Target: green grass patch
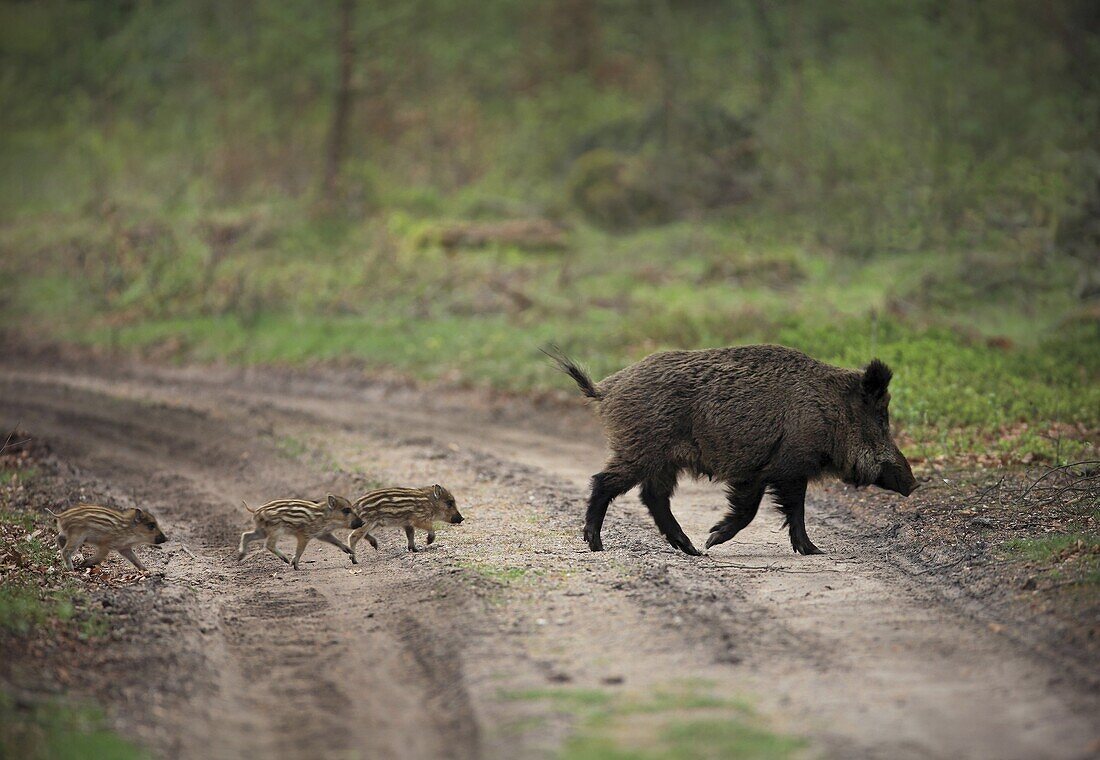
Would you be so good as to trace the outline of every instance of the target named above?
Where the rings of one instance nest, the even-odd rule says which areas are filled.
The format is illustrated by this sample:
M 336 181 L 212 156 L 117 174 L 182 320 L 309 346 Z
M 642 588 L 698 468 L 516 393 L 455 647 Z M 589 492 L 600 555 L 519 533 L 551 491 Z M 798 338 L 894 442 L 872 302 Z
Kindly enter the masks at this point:
M 299 459 L 305 455 L 309 449 L 305 442 L 290 436 L 285 436 L 276 440 L 275 445 L 277 449 L 281 454 L 290 459 Z
M 1005 542 L 1002 547 L 1008 558 L 1037 564 L 1043 567 L 1046 576 L 1052 581 L 1069 585 L 1081 585 L 1091 587 L 1100 585 L 1100 536 L 1094 533 L 1063 533 L 1034 538 L 1016 538 Z
M 605 691 L 594 689 L 562 688 L 541 688 L 533 689 L 501 692 L 500 699 L 507 701 L 545 701 L 553 703 L 559 709 L 571 712 L 587 712 L 597 708 L 604 708 L 611 704 L 613 698 L 611 694 Z
M 18 483 L 26 484 L 32 481 L 37 475 L 37 470 L 31 467 L 20 469 L 6 469 L 0 470 L 0 486 Z
M 1100 549 L 1100 536 L 1076 533 L 1074 534 L 1055 534 L 1033 539 L 1022 538 L 1012 539 L 1005 542 L 1004 547 L 1012 554 L 1030 561 L 1044 563 L 1054 561 L 1071 549 L 1076 549 L 1080 543 L 1082 553 L 1093 553 Z
M 499 566 L 481 562 L 458 562 L 460 567 L 484 577 L 502 584 L 516 583 L 540 575 L 540 571 L 530 568 L 515 566 Z
M 642 695 L 636 695 L 589 689 L 551 688 L 502 693 L 501 699 L 550 703 L 554 711 L 569 714 L 576 721 L 576 730 L 561 749 L 560 756 L 564 760 L 676 760 L 692 758 L 788 758 L 806 745 L 801 739 L 779 735 L 766 729 L 745 702 L 717 697 L 703 684 L 685 682 Z
M 103 716 L 97 709 L 77 708 L 54 702 L 29 706 L 16 704 L 10 696 L 0 693 L 0 757 L 27 760 L 84 760 L 89 757 L 98 760 L 135 760 L 147 758 L 147 754 L 109 729 Z
M 6 582 L 0 586 L 0 632 L 24 635 L 56 623 L 66 624 L 74 617 L 74 609 L 70 592 L 64 590 L 43 592 L 40 588 L 27 584 Z

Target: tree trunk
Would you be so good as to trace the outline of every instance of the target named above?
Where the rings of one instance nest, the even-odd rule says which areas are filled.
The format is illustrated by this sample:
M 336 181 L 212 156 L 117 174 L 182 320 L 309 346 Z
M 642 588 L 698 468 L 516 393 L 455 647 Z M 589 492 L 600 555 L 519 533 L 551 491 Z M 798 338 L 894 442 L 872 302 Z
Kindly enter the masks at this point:
M 352 24 L 355 4 L 354 0 L 340 0 L 337 36 L 338 56 L 338 82 L 325 158 L 325 169 L 323 183 L 323 194 L 326 202 L 334 201 L 338 193 L 340 172 L 346 149 L 348 126 L 352 102 L 352 91 L 351 87 L 352 67 L 355 52 L 352 31 Z

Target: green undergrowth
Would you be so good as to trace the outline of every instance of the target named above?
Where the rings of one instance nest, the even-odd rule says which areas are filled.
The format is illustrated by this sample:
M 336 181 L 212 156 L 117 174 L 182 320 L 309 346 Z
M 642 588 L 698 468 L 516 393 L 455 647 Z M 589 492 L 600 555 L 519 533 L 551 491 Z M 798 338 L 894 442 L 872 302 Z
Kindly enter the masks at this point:
M 501 698 L 510 701 L 531 702 L 572 719 L 576 728 L 561 750 L 560 757 L 566 760 L 676 760 L 691 758 L 745 758 L 776 759 L 791 757 L 806 745 L 803 740 L 771 732 L 745 702 L 713 696 L 708 683 L 683 682 L 642 694 L 620 693 L 602 689 L 547 688 L 502 693 Z
M 0 316 L 32 340 L 54 340 L 173 361 L 305 365 L 330 362 L 401 373 L 414 378 L 524 392 L 574 392 L 537 349 L 558 344 L 600 378 L 657 350 L 777 342 L 843 366 L 859 367 L 877 355 L 895 368 L 892 415 L 916 458 L 984 454 L 999 461 L 1072 460 L 1085 454 L 1100 428 L 1100 325 L 1072 296 L 1075 269 L 1064 260 L 1014 248 L 870 255 L 855 259 L 725 222 L 681 223 L 618 236 L 579 225 L 566 253 L 527 253 L 502 245 L 450 254 L 421 240 L 433 220 L 395 212 L 362 222 L 304 221 L 291 208 L 271 219 L 264 237 L 214 258 L 193 230 L 199 222 L 169 215 L 163 223 L 170 254 L 155 248 L 121 254 L 87 220 L 32 217 L 0 230 L 0 242 L 16 252 L 0 287 Z M 78 262 L 64 251 L 74 248 L 93 251 Z M 278 442 L 289 456 L 301 455 L 293 441 Z

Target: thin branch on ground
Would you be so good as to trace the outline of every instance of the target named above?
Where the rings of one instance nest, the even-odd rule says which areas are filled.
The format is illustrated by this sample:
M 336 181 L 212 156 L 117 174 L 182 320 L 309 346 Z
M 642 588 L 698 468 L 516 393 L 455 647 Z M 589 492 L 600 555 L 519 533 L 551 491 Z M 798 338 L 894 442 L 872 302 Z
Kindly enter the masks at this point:
M 820 574 L 822 570 L 801 570 L 786 568 L 775 565 L 757 566 L 745 565 L 734 563 L 713 563 L 715 564 L 700 565 L 700 567 L 711 568 L 728 568 L 746 570 L 758 572 L 774 572 L 804 574 Z

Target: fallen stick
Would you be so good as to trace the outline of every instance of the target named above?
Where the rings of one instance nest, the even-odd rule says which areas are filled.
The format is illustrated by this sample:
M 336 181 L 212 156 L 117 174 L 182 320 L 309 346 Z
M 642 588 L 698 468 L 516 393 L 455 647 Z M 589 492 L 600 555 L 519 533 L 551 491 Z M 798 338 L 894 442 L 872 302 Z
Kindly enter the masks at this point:
M 732 563 L 717 563 L 715 564 L 701 565 L 702 567 L 711 568 L 729 568 L 746 570 L 760 572 L 774 572 L 804 574 L 819 574 L 823 570 L 801 570 L 784 568 L 776 566 L 751 566 Z
M 910 573 L 911 576 L 917 576 L 950 568 L 962 564 L 960 563 L 974 559 L 970 556 L 966 556 L 952 562 L 926 568 L 922 570 Z

